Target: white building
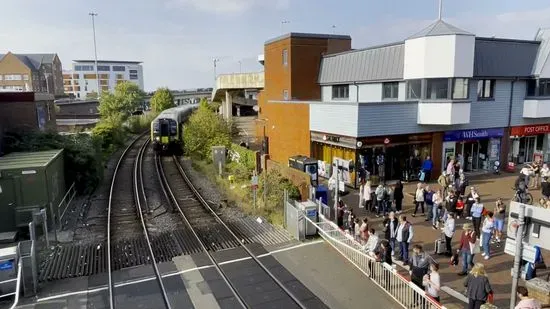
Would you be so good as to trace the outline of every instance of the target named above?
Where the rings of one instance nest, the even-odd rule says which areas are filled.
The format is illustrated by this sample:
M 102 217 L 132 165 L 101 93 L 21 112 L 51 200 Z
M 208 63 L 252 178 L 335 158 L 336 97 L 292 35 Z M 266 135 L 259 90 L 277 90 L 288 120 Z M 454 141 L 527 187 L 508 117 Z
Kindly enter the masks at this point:
M 141 90 L 144 90 L 143 69 L 141 62 L 133 61 L 112 61 L 100 60 L 98 63 L 98 72 L 101 91 L 113 91 L 116 85 L 122 81 L 128 81 L 133 82 L 138 85 Z M 74 95 L 75 98 L 85 99 L 88 93 L 93 92 L 98 92 L 98 84 L 96 79 L 95 60 L 74 60 L 72 66 L 72 71 L 67 71 L 63 73 L 64 87 L 65 93 Z

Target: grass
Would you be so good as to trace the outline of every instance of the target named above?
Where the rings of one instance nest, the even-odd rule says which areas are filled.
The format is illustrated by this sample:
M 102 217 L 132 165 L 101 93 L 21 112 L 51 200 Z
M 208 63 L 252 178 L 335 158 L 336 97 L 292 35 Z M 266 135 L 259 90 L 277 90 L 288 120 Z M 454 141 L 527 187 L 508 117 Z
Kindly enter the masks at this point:
M 265 207 L 262 197 L 258 192 L 256 203 L 256 207 L 254 207 L 253 200 L 253 194 L 249 182 L 230 183 L 227 176 L 228 172 L 224 172 L 225 177 L 220 177 L 216 168 L 210 163 L 200 160 L 192 159 L 192 165 L 194 169 L 202 173 L 211 181 L 216 184 L 219 190 L 227 199 L 229 205 L 238 207 L 246 214 L 253 216 L 260 216 L 266 219 L 271 223 L 275 225 L 282 226 L 284 221 L 284 217 L 282 205 L 278 205 L 274 207 Z

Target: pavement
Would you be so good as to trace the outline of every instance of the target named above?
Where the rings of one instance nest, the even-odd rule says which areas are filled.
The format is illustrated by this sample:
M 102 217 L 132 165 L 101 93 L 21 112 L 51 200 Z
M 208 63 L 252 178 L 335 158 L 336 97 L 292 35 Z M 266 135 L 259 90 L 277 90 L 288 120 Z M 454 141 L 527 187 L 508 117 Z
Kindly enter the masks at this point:
M 493 254 L 489 260 L 484 260 L 479 254 L 475 256 L 474 262 L 482 262 L 486 267 L 489 279 L 495 293 L 495 305 L 502 308 L 509 306 L 509 299 L 511 292 L 511 271 L 513 264 L 513 257 L 504 253 L 504 241 L 498 249 L 494 244 L 491 248 Z M 470 176 L 470 185 L 478 188 L 481 200 L 489 209 L 493 209 L 497 198 L 501 197 L 506 205 L 508 205 L 514 193 L 512 188 L 517 176 L 513 174 L 505 173 L 500 175 L 489 174 L 475 175 Z M 432 253 L 434 249 L 434 241 L 441 236 L 441 230 L 433 230 L 431 222 L 425 222 L 425 217 L 417 214 L 415 219 L 411 215 L 414 210 L 413 195 L 416 189 L 417 182 L 404 183 L 404 190 L 403 213 L 413 225 L 414 229 L 413 243 L 421 244 L 427 253 Z M 442 302 L 447 308 L 463 308 L 465 304 L 459 295 L 451 296 L 451 294 L 460 294 L 464 292 L 464 278 L 457 275 L 460 269 L 449 265 L 449 258 L 435 255 L 433 256 L 440 264 L 440 271 L 442 286 L 451 293 L 441 292 Z M 347 189 L 351 192 L 341 197 L 348 207 L 353 207 L 355 214 L 360 218 L 368 216 L 370 224 L 374 223 L 375 230 L 382 231 L 382 218 L 377 218 L 369 214 L 365 210 L 359 208 L 359 195 L 357 190 Z M 453 249 L 458 246 L 462 224 L 469 221 L 463 219 L 457 219 L 457 231 L 453 239 Z M 541 198 L 540 190 L 530 190 L 536 202 Z M 550 253 L 543 250 L 543 256 L 546 261 L 550 261 Z M 436 181 L 428 183 L 433 187 L 440 188 Z M 398 267 L 403 274 L 408 275 L 408 271 L 403 268 Z
M 288 290 L 307 308 L 315 309 L 332 308 L 364 308 L 364 304 L 371 303 L 383 308 L 402 308 L 369 280 L 351 264 L 341 258 L 340 254 L 322 241 L 315 240 L 304 243 L 293 241 L 281 245 L 266 247 L 256 244 L 252 244 L 247 246 Z M 172 308 L 242 308 L 237 300 L 204 253 L 176 257 L 170 262 L 158 264 Z M 213 253 L 215 258 L 238 292 L 251 308 L 273 308 L 290 309 L 299 307 L 246 254 L 242 248 L 234 248 Z M 107 274 L 103 273 L 94 276 L 73 278 L 49 282 L 40 289 L 37 297 L 21 299 L 18 308 L 32 309 L 91 308 L 109 308 L 109 294 L 106 286 Z M 115 304 L 117 308 L 126 309 L 145 308 L 150 309 L 165 308 L 160 293 L 159 284 L 155 281 L 151 266 L 144 265 L 118 271 L 113 274 L 115 285 Z

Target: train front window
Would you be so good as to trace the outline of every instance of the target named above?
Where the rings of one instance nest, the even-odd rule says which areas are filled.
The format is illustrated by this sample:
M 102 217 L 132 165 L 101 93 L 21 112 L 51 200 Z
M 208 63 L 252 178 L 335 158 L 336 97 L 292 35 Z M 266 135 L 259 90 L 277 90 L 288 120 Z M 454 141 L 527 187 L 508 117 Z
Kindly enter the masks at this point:
M 154 135 L 158 135 L 159 131 L 159 124 L 158 122 L 154 122 L 153 125 L 153 131 Z
M 176 121 L 172 120 L 170 122 L 170 132 L 172 136 L 177 134 L 177 125 Z
M 162 120 L 160 126 L 160 130 L 161 136 L 168 136 L 169 134 L 169 125 L 168 121 Z

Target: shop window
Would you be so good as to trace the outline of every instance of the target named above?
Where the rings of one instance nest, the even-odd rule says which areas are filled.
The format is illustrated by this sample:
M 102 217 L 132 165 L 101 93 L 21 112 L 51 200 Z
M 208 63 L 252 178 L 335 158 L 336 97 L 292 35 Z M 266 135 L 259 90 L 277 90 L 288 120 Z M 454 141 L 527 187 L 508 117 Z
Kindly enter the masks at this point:
M 282 54 L 282 62 L 284 66 L 287 66 L 288 64 L 288 51 L 287 49 L 283 49 Z
M 399 83 L 397 82 L 386 82 L 382 84 L 383 88 L 383 93 L 382 98 L 386 100 L 389 99 L 395 99 L 395 101 L 398 97 Z
M 348 99 L 349 97 L 349 85 L 333 85 L 332 88 L 332 99 Z
M 421 97 L 422 81 L 421 79 L 418 79 L 414 80 L 408 80 L 407 83 L 407 99 L 420 99 Z
M 448 79 L 427 79 L 426 82 L 426 99 L 447 99 L 448 97 L 449 83 Z
M 479 80 L 478 83 L 477 91 L 478 99 L 488 100 L 493 99 L 494 99 L 494 94 L 495 80 Z
M 469 80 L 465 78 L 456 78 L 452 80 L 453 82 L 453 86 L 452 99 L 467 99 L 468 97 L 468 90 Z

